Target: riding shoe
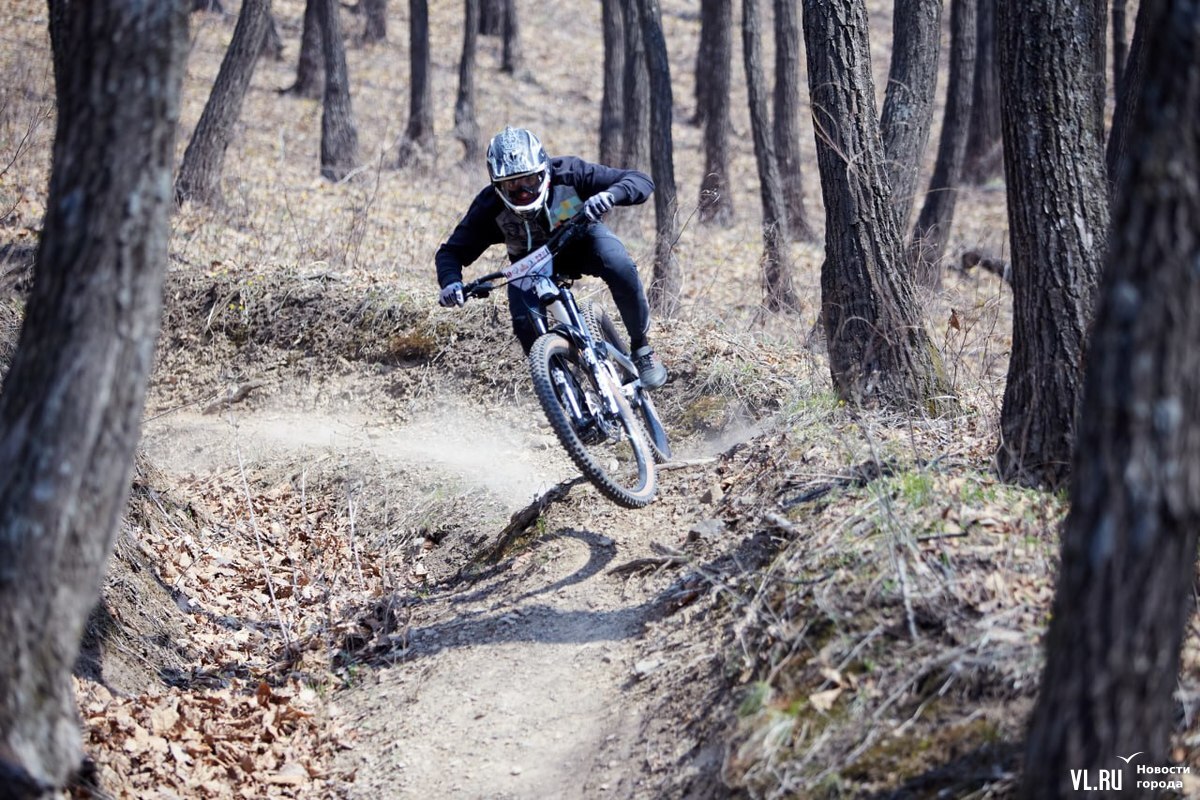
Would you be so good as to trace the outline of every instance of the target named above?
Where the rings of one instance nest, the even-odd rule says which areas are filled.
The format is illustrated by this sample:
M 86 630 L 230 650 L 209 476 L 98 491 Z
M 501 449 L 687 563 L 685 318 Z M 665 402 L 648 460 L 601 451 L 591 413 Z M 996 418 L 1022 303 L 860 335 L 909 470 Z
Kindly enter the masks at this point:
M 668 373 L 661 360 L 650 346 L 646 345 L 634 351 L 632 359 L 639 372 L 642 385 L 647 389 L 655 389 L 663 385 L 668 377 Z

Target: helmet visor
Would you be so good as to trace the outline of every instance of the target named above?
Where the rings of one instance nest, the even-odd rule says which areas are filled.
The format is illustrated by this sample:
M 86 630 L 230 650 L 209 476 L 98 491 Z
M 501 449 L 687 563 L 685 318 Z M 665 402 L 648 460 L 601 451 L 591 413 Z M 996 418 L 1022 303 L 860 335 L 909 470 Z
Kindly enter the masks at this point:
M 544 170 L 539 172 L 497 181 L 496 185 L 500 192 L 515 206 L 526 206 L 533 202 L 538 196 L 544 177 Z

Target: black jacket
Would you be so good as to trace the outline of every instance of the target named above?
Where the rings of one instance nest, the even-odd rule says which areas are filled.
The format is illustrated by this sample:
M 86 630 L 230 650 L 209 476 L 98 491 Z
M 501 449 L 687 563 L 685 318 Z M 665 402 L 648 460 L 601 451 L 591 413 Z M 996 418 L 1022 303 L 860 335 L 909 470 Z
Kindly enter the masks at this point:
M 506 243 L 511 262 L 517 260 L 545 242 L 553 228 L 576 212 L 583 201 L 602 191 L 611 191 L 616 205 L 633 205 L 643 203 L 654 190 L 653 180 L 641 171 L 619 169 L 586 161 L 574 156 L 551 158 L 550 165 L 551 184 L 545 207 L 530 219 L 523 218 L 508 209 L 490 184 L 479 193 L 447 241 L 440 246 L 435 256 L 439 286 L 444 287 L 462 279 L 462 270 L 480 257 L 490 245 Z

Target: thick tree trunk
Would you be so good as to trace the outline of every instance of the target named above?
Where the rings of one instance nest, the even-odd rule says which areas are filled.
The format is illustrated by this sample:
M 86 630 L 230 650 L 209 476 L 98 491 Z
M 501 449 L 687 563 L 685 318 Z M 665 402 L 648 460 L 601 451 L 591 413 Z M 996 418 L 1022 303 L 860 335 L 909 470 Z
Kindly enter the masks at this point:
M 1071 485 L 1071 509 L 1063 534 L 1060 576 L 1046 641 L 1047 659 L 1026 745 L 1023 798 L 1076 797 L 1067 767 L 1088 771 L 1095 786 L 1099 769 L 1122 769 L 1124 791 L 1090 792 L 1089 798 L 1146 796 L 1132 784 L 1137 779 L 1178 780 L 1178 775 L 1138 776 L 1136 766 L 1163 767 L 1170 765 L 1169 738 L 1174 722 L 1182 637 L 1194 609 L 1193 594 L 1200 511 L 1200 349 L 1200 287 L 1195 270 L 1200 260 L 1200 148 L 1200 3 L 1195 0 L 1143 0 L 1142 9 L 1150 8 L 1146 89 L 1132 135 L 1139 144 L 1121 177 L 1096 322 L 1089 348 L 1086 383 Z M 1115 759 L 1141 752 L 1127 767 Z
M 654 275 L 649 290 L 649 304 L 658 314 L 670 318 L 677 313 L 681 300 L 682 276 L 673 248 L 677 237 L 677 193 L 674 174 L 672 124 L 673 97 L 667 48 L 662 29 L 661 16 L 658 0 L 639 0 L 644 36 L 651 96 L 651 116 L 652 143 L 651 150 L 652 176 L 655 184 L 656 240 Z
M 83 759 L 71 675 L 88 612 L 94 607 L 128 492 L 147 382 L 159 328 L 171 204 L 171 173 L 187 39 L 186 2 L 130 3 L 97 1 L 73 4 L 60 41 L 66 47 L 56 96 L 58 117 L 44 227 L 20 339 L 0 395 L 0 625 L 0 795 L 10 798 L 40 797 L 44 788 L 61 786 Z
M 1104 72 L 1097 73 L 1095 48 L 1104 49 L 1105 0 L 1024 0 L 1003 0 L 999 9 L 1001 85 L 1013 281 L 1013 342 L 1001 418 L 1002 441 L 996 458 L 999 471 L 1007 481 L 1056 488 L 1068 478 L 1084 348 L 1109 222 L 1108 197 L 1103 158 L 1102 103 L 1095 86 L 1104 82 Z
M 894 0 L 893 40 L 894 44 L 880 127 L 883 138 L 887 178 L 900 232 L 907 229 L 932 121 L 937 79 L 942 0 Z
M 813 242 L 816 237 L 808 221 L 803 187 L 800 126 L 801 82 L 801 37 L 799 19 L 799 7 L 794 0 L 774 0 L 775 64 L 774 109 L 774 139 L 779 166 L 781 185 L 787 216 L 789 238 Z
M 324 85 L 324 63 L 319 4 L 323 0 L 306 0 L 300 49 L 295 83 L 283 92 L 307 98 L 314 99 L 322 97 Z
M 798 309 L 788 249 L 788 221 L 769 111 L 768 96 L 762 56 L 762 38 L 759 0 L 743 0 L 742 30 L 744 65 L 747 83 L 750 120 L 758 173 L 762 206 L 762 230 L 764 245 L 762 260 L 764 305 L 770 311 Z
M 908 260 L 916 281 L 925 287 L 940 288 L 942 273 L 941 263 L 954 214 L 966 149 L 972 94 L 970 77 L 974 71 L 976 24 L 976 0 L 951 0 L 951 46 L 946 103 L 935 166 L 926 197 L 911 237 Z
M 406 131 L 399 145 L 398 164 L 399 168 L 412 167 L 425 168 L 433 163 L 435 156 L 435 146 L 432 107 L 431 76 L 431 53 L 430 48 L 428 6 L 427 0 L 410 0 L 410 113 Z
M 365 13 L 365 20 L 363 36 L 363 42 L 368 44 L 385 41 L 387 36 L 387 0 L 360 0 Z
M 708 51 L 702 55 L 707 61 L 705 80 L 707 85 L 701 98 L 707 109 L 703 114 L 705 161 L 705 172 L 701 181 L 699 201 L 699 214 L 701 222 L 726 226 L 733 220 L 734 206 L 729 173 L 730 153 L 729 142 L 731 133 L 730 98 L 732 47 L 732 0 L 703 0 L 704 28 L 710 29 Z
M 479 0 L 464 0 L 464 30 L 462 51 L 459 68 L 459 83 L 455 106 L 455 138 L 462 143 L 464 148 L 463 161 L 467 163 L 476 163 L 481 160 L 482 148 L 480 141 L 480 132 L 475 112 L 475 98 L 474 79 L 478 32 Z
M 621 163 L 622 141 L 624 42 L 622 0 L 602 0 L 602 20 L 605 61 L 599 137 L 599 159 L 602 164 L 612 165 Z
M 903 251 L 885 175 L 871 71 L 866 12 L 862 0 L 804 0 L 803 17 L 814 128 L 822 133 L 817 138 L 818 164 L 826 213 L 826 260 L 821 270 L 822 314 L 826 333 L 833 384 L 840 398 L 856 404 L 876 403 L 935 413 L 956 409 L 939 356 L 923 325 L 912 284 L 902 266 Z
M 1003 148 L 1000 113 L 1000 91 L 996 53 L 997 41 L 996 18 L 998 0 L 978 0 L 977 13 L 976 59 L 974 73 L 971 118 L 963 180 L 969 183 L 980 185 L 1003 174 Z
M 321 176 L 330 180 L 340 181 L 354 169 L 358 160 L 358 138 L 352 110 L 348 75 L 337 0 L 318 0 L 319 20 L 325 67 L 325 80 L 321 134 Z
M 270 14 L 270 0 L 243 0 L 234 33 L 199 121 L 185 151 L 175 184 L 176 203 L 190 201 L 213 206 L 222 204 L 221 180 L 225 154 L 241 114 L 242 105 L 257 63 Z

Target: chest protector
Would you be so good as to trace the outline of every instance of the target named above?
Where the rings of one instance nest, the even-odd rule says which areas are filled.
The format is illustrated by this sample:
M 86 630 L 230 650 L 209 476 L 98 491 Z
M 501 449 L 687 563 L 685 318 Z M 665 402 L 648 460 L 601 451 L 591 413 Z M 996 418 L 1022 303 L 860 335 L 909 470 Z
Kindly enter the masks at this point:
M 575 214 L 583 203 L 573 187 L 562 185 L 552 186 L 546 202 L 541 210 L 527 218 L 519 215 L 505 207 L 495 219 L 502 232 L 510 261 L 518 260 L 546 242 L 555 228 Z

